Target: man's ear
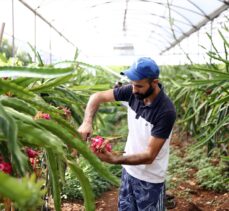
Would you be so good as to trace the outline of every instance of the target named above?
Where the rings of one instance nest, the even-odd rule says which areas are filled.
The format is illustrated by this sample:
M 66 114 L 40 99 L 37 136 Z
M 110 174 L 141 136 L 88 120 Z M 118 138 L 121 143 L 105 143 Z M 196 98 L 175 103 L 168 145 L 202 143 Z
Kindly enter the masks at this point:
M 154 79 L 153 82 L 154 84 L 158 84 L 159 83 L 159 79 Z

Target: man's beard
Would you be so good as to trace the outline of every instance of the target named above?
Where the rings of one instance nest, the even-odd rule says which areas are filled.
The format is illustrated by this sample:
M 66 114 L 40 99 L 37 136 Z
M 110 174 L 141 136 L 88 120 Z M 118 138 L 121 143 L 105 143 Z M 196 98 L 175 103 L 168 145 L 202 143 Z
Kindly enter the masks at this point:
M 154 92 L 154 89 L 151 85 L 146 92 L 145 94 L 141 94 L 137 93 L 134 94 L 137 99 L 142 100 L 148 97 Z

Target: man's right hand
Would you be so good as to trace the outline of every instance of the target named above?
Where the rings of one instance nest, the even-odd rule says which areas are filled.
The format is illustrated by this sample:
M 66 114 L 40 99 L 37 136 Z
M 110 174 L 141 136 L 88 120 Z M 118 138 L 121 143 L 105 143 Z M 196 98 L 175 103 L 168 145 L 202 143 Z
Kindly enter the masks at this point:
M 80 126 L 77 131 L 79 132 L 83 140 L 86 141 L 87 139 L 87 138 L 91 137 L 91 136 L 93 132 L 92 124 L 86 123 L 83 122 Z

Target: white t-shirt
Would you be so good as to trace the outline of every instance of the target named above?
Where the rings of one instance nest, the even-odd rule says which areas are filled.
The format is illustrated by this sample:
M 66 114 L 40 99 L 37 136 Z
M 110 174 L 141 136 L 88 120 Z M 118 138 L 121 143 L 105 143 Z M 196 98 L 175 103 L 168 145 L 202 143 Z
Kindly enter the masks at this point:
M 161 91 L 151 105 L 145 106 L 143 102 L 135 97 L 132 93 L 132 85 L 129 85 L 114 89 L 114 95 L 116 100 L 120 101 L 124 101 L 128 102 L 128 106 L 125 102 L 128 110 L 128 136 L 125 148 L 125 155 L 130 155 L 143 152 L 147 148 L 150 137 L 153 136 L 165 139 L 165 142 L 159 153 L 151 164 L 135 165 L 122 165 L 130 175 L 138 179 L 149 182 L 154 183 L 159 183 L 164 182 L 168 165 L 169 155 L 169 146 L 172 130 L 176 117 L 176 112 L 174 107 L 170 99 L 165 94 L 161 85 Z

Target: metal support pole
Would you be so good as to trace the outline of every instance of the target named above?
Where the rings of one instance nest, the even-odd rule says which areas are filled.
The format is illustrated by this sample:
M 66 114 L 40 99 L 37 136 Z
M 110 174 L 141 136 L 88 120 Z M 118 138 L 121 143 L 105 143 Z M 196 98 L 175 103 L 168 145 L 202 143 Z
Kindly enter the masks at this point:
M 208 23 L 210 21 L 212 21 L 217 17 L 223 12 L 229 9 L 229 5 L 226 0 L 225 2 L 224 0 L 224 4 L 211 13 L 201 21 L 194 27 L 192 27 L 189 31 L 185 33 L 174 41 L 174 42 L 170 44 L 170 46 L 165 49 L 164 50 L 160 52 L 160 56 L 161 55 L 165 52 L 172 48 L 182 41 L 184 39 L 189 36 L 193 33 L 197 31 L 202 27 Z
M 4 21 L 1 25 L 0 32 L 0 46 L 1 48 L 2 38 L 3 40 L 3 36 L 5 24 Z
M 210 34 L 212 41 L 213 39 L 213 27 L 214 21 L 213 19 L 210 23 Z M 211 42 L 210 45 L 210 51 L 212 51 L 213 47 Z M 210 57 L 210 65 L 212 62 L 212 57 Z
M 36 13 L 37 17 L 38 17 L 42 20 L 47 24 L 52 27 L 52 29 L 56 32 L 65 40 L 71 45 L 74 47 L 76 47 L 74 43 L 73 43 L 58 30 L 48 21 L 40 14 L 37 12 L 28 4 L 23 0 L 19 0 L 19 2 L 20 2 L 31 11 L 34 13 Z
M 52 47 L 51 38 L 52 28 L 50 24 L 50 31 L 49 44 L 49 53 L 50 61 L 49 62 L 51 66 L 52 63 Z
M 12 55 L 13 59 L 15 55 L 15 41 L 14 26 L 14 0 L 12 0 Z
M 197 47 L 197 51 L 198 61 L 197 59 L 199 65 L 200 63 L 200 30 L 198 30 L 197 33 L 197 41 L 198 45 Z
M 37 19 L 36 11 L 34 14 L 34 61 L 36 64 L 36 50 L 37 52 L 36 47 L 36 40 L 37 26 L 36 21 L 37 23 L 36 19 Z

